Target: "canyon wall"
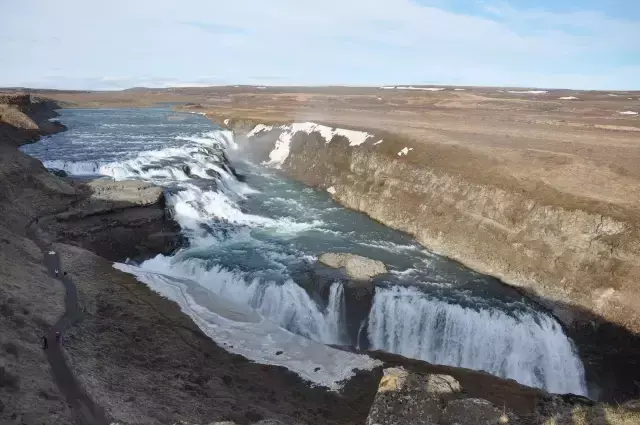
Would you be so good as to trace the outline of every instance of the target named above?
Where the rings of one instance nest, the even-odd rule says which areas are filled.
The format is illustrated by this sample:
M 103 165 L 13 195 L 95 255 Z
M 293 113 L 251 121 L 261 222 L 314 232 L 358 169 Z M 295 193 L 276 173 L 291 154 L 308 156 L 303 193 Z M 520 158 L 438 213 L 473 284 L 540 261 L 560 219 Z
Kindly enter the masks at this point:
M 277 125 L 260 124 L 248 130 L 256 121 L 226 121 L 226 125 L 235 130 L 239 141 L 255 159 L 267 162 L 299 181 L 330 193 L 335 200 L 345 206 L 362 212 L 388 226 L 409 233 L 430 250 L 456 260 L 477 271 L 497 277 L 548 308 L 564 325 L 571 337 L 577 342 L 591 378 L 601 382 L 603 390 L 634 394 L 638 391 L 627 378 L 640 350 L 640 244 L 640 222 L 634 212 L 556 192 L 542 185 L 516 190 L 497 178 L 495 182 L 486 178 L 486 171 L 474 179 L 474 156 L 453 146 L 433 146 L 396 138 L 388 134 L 368 133 L 364 142 L 355 134 L 337 131 L 325 126 Z M 462 156 L 460 166 L 465 172 L 437 165 L 444 158 L 455 159 Z
M 576 199 L 558 194 L 554 202 L 545 203 L 536 191 L 543 192 L 544 188 L 514 191 L 424 164 L 422 158 L 431 154 L 428 148 L 406 141 L 391 140 L 371 135 L 367 142 L 354 146 L 345 136 L 333 135 L 330 142 L 318 132 L 288 131 L 284 138 L 290 138 L 288 154 L 279 166 L 293 178 L 314 187 L 328 190 L 336 201 L 348 207 L 362 212 L 388 226 L 409 233 L 430 250 L 459 261 L 479 272 L 498 277 L 509 284 L 523 289 L 552 311 L 566 325 L 576 325 L 599 316 L 632 331 L 640 331 L 640 226 L 636 216 L 612 209 L 608 215 L 603 211 L 607 205 L 597 205 L 580 208 Z M 261 131 L 249 132 L 249 144 L 264 146 L 255 148 L 263 159 L 269 161 L 268 153 L 283 140 L 282 129 L 266 127 Z M 594 317 L 582 317 L 576 310 L 594 312 Z M 441 146 L 435 154 L 446 155 Z

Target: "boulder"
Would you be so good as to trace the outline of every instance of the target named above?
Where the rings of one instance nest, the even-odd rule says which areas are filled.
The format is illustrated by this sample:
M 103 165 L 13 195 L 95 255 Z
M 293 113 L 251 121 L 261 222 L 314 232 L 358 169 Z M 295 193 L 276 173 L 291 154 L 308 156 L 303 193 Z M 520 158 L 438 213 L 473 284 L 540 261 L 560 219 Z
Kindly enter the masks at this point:
M 520 423 L 517 417 L 508 411 L 498 408 L 488 401 L 483 399 L 473 398 L 457 400 L 449 402 L 443 413 L 442 424 L 471 425 L 514 425 Z
M 68 173 L 65 170 L 52 168 L 53 169 L 49 169 L 49 171 L 50 173 L 59 177 L 68 177 Z
M 371 259 L 354 254 L 344 253 L 325 253 L 320 256 L 319 260 L 321 263 L 334 268 L 344 268 L 349 277 L 355 280 L 368 281 L 377 275 L 387 273 L 388 271 L 385 265 L 380 261 Z
M 505 407 L 499 408 L 485 399 L 470 397 L 455 378 L 445 374 L 431 373 L 425 374 L 408 371 L 402 367 L 386 368 L 366 421 L 366 425 L 506 425 L 521 425 L 521 419 Z
M 439 425 L 443 412 L 442 407 L 449 401 L 458 398 L 462 391 L 458 382 L 452 376 L 432 374 L 424 375 L 407 372 L 404 368 L 389 368 L 384 370 L 384 375 L 380 382 L 378 390 L 366 421 L 366 425 L 397 425 L 401 424 L 424 425 Z

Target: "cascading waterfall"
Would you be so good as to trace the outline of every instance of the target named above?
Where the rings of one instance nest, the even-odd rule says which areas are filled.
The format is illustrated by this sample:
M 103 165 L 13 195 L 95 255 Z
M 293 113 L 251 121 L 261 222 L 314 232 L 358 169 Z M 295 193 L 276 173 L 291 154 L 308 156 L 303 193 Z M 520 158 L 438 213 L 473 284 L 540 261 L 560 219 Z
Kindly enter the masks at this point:
M 268 282 L 258 278 L 249 280 L 243 272 L 225 269 L 222 265 L 210 265 L 204 260 L 192 258 L 186 259 L 168 257 L 160 255 L 143 263 L 140 268 L 176 277 L 191 279 L 215 294 L 252 307 L 261 315 L 290 331 L 314 340 L 328 344 L 341 344 L 343 340 L 342 335 L 344 311 L 343 285 L 338 282 L 331 284 L 329 301 L 325 309 L 320 308 L 302 288 L 289 279 L 283 283 Z
M 412 288 L 395 287 L 376 291 L 369 319 L 368 331 L 371 347 L 434 363 L 483 370 L 498 376 L 514 379 L 523 384 L 547 389 L 552 392 L 584 395 L 586 391 L 583 367 L 570 341 L 564 334 L 559 324 L 547 316 L 529 313 L 514 317 L 497 310 L 475 310 L 430 299 L 423 293 Z
M 331 285 L 330 290 L 329 299 L 326 310 L 325 315 L 327 323 L 330 328 L 329 333 L 333 339 L 333 344 L 341 344 L 344 342 L 345 310 L 344 287 L 340 282 L 335 282 Z
M 353 248 L 367 252 L 391 252 L 412 265 L 395 267 L 400 270 L 425 268 L 425 258 L 415 241 L 400 238 L 386 229 L 370 233 L 371 223 L 356 227 L 364 217 L 354 219 L 333 204 L 313 204 L 302 189 L 290 186 L 276 194 L 275 187 L 283 182 L 277 177 L 269 177 L 268 199 L 252 209 L 245 206 L 258 192 L 243 181 L 239 181 L 227 162 L 227 153 L 237 148 L 231 131 L 203 131 L 211 124 L 189 116 L 187 125 L 165 120 L 163 111 L 137 111 L 134 124 L 124 111 L 109 111 L 111 122 L 81 130 L 83 123 L 107 119 L 93 111 L 64 112 L 77 120 L 69 132 L 54 136 L 46 148 L 36 144 L 24 147 L 40 153 L 46 167 L 66 170 L 70 175 L 102 174 L 117 179 L 144 179 L 169 188 L 166 201 L 191 244 L 171 257 L 160 255 L 139 265 L 116 265 L 178 303 L 210 337 L 238 353 L 261 362 L 286 366 L 315 382 L 335 388 L 350 375 L 352 367 L 370 367 L 373 363 L 311 342 L 348 345 L 344 287 L 338 281 L 331 284 L 326 305 L 317 302 L 292 279 L 292 269 L 308 266 L 319 249 L 340 245 L 346 252 Z M 472 309 L 430 298 L 420 291 L 403 287 L 377 288 L 368 318 L 359 324 L 356 345 L 368 334 L 370 347 L 432 362 L 481 370 L 554 392 L 585 394 L 584 371 L 572 345 L 555 321 L 543 314 L 532 311 L 509 314 L 495 308 Z M 301 207 L 273 214 L 269 207 L 283 200 Z M 315 369 L 319 364 L 326 375 L 322 377 Z M 444 285 L 449 283 L 446 277 L 436 279 Z M 80 144 L 73 138 L 82 136 Z M 102 127 L 103 134 L 94 137 Z

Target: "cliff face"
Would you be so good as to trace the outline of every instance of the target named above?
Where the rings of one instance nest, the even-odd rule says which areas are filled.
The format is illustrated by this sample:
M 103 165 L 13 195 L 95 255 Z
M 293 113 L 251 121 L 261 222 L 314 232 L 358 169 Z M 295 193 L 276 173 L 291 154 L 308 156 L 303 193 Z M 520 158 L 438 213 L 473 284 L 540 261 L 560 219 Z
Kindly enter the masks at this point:
M 82 247 L 112 261 L 121 261 L 128 258 L 137 260 L 149 258 L 159 253 L 167 254 L 177 249 L 181 240 L 179 225 L 168 216 L 165 206 L 165 198 L 162 188 L 140 181 L 122 181 L 116 182 L 104 179 L 85 182 L 73 182 L 81 195 L 67 210 L 40 222 L 40 226 L 56 240 L 65 242 Z
M 329 140 L 317 132 L 298 131 L 292 135 L 286 158 L 279 166 L 295 179 L 330 192 L 335 200 L 348 207 L 363 212 L 386 225 L 413 235 L 425 246 L 436 252 L 459 261 L 480 272 L 495 276 L 537 298 L 567 325 L 578 325 L 593 318 L 576 314 L 572 306 L 592 312 L 608 321 L 634 331 L 640 331 L 640 238 L 639 222 L 634 215 L 612 210 L 606 215 L 606 205 L 582 209 L 576 200 L 569 198 L 566 207 L 544 202 L 535 192 L 545 188 L 534 188 L 530 191 L 515 191 L 482 182 L 472 181 L 454 172 L 445 171 L 422 163 L 421 158 L 432 153 L 408 142 L 388 140 L 375 144 L 379 137 L 371 137 L 367 143 L 356 145 L 338 134 Z M 267 144 L 273 149 L 283 132 L 277 128 L 250 134 L 251 144 Z
M 597 382 L 605 397 L 617 394 L 633 397 L 639 392 L 632 381 L 639 379 L 634 358 L 640 355 L 640 223 L 634 211 L 558 193 L 543 185 L 533 185 L 527 189 L 515 190 L 498 179 L 473 178 L 473 169 L 483 163 L 455 146 L 426 146 L 386 134 L 339 131 L 330 127 L 307 125 L 260 125 L 246 133 L 246 122 L 241 121 L 242 126 L 236 130 L 239 140 L 259 159 L 279 168 L 295 179 L 330 193 L 335 200 L 345 206 L 364 213 L 386 225 L 413 235 L 426 247 L 483 273 L 498 277 L 549 309 L 565 326 L 570 336 L 577 342 L 591 382 Z M 464 158 L 460 166 L 465 172 L 438 166 L 456 155 Z M 226 121 L 227 125 L 235 129 L 235 121 Z

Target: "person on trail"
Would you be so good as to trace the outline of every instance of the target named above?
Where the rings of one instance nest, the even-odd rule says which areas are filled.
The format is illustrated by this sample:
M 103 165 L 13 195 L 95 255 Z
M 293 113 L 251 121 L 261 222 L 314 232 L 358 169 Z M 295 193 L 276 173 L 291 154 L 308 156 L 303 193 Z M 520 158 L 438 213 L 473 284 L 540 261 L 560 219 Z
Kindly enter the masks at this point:
M 56 278 L 59 276 L 59 272 L 56 268 L 55 270 L 55 274 Z
M 48 344 L 47 337 L 45 336 L 42 337 L 43 341 L 43 349 L 47 349 L 48 348 Z
M 60 341 L 61 334 L 58 330 L 56 333 L 56 342 L 59 343 Z

